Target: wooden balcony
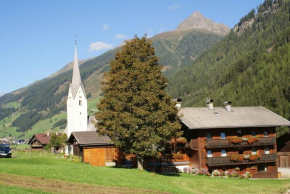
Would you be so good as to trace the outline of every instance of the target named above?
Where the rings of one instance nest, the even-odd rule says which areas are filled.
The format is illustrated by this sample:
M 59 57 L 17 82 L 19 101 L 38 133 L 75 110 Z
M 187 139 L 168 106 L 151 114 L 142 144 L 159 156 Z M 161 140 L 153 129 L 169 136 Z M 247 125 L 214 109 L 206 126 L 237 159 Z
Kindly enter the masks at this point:
M 230 160 L 230 157 L 210 157 L 206 158 L 206 164 L 209 166 L 217 166 L 232 165 L 236 165 L 251 164 L 268 163 L 272 163 L 276 162 L 277 155 L 275 154 L 261 154 L 261 158 L 255 161 L 246 160 L 242 161 L 237 161 L 235 162 Z
M 208 148 L 218 148 L 235 147 L 245 147 L 258 146 L 275 145 L 276 139 L 277 138 L 271 137 L 260 137 L 260 139 L 259 141 L 252 144 L 248 144 L 247 142 L 243 142 L 239 144 L 234 144 L 230 143 L 228 139 L 209 139 L 205 140 L 206 142 L 205 147 Z

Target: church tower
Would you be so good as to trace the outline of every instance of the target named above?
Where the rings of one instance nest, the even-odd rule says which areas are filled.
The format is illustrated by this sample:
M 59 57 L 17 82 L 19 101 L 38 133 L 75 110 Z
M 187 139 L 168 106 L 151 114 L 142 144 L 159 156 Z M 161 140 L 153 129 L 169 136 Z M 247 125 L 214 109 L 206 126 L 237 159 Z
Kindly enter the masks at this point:
M 74 61 L 73 70 L 72 81 L 69 87 L 69 89 L 67 101 L 67 126 L 65 130 L 65 132 L 69 138 L 72 132 L 79 131 L 87 131 L 87 101 L 85 92 L 84 87 L 81 81 L 81 79 L 78 61 L 77 56 L 77 52 L 76 43 L 75 46 Z

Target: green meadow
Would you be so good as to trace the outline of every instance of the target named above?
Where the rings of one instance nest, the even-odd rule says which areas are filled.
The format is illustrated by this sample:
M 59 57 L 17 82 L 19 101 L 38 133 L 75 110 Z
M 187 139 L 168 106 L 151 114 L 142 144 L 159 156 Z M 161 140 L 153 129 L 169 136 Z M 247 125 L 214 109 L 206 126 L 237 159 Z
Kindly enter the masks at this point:
M 98 193 L 97 191 L 104 193 L 110 192 L 117 193 L 239 193 L 243 194 L 248 193 L 262 194 L 267 193 L 271 194 L 276 193 L 285 193 L 290 186 L 290 179 L 263 179 L 259 180 L 228 178 L 217 178 L 187 174 L 182 173 L 174 175 L 163 175 L 141 171 L 137 169 L 129 169 L 110 167 L 95 167 L 79 162 L 74 162 L 70 159 L 64 159 L 60 156 L 42 152 L 24 152 L 18 151 L 13 154 L 13 159 L 0 159 L 0 193 L 66 193 L 67 189 L 74 188 L 75 192 L 86 193 Z M 51 187 L 56 184 L 60 187 Z

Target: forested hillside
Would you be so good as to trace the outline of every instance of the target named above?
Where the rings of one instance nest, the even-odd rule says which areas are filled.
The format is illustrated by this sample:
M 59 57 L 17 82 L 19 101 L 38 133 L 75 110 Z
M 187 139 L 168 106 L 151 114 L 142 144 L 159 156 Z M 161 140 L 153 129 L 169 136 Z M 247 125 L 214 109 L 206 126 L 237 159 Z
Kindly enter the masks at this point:
M 259 6 L 256 14 L 254 9 L 239 22 L 233 30 L 220 42 L 197 58 L 191 65 L 184 68 L 179 71 L 172 76 L 167 90 L 173 97 L 179 97 L 183 99 L 183 106 L 204 106 L 207 97 L 215 99 L 215 106 L 223 106 L 223 102 L 229 100 L 233 101 L 233 106 L 264 106 L 290 120 L 290 16 L 290 5 L 289 0 L 282 0 L 278 1 L 266 0 L 263 4 Z
M 33 133 L 37 129 L 40 133 L 49 129 L 53 130 L 56 127 L 61 128 L 65 127 L 64 123 L 66 107 L 66 99 L 68 92 L 69 83 L 72 76 L 72 70 L 65 71 L 70 68 L 68 65 L 60 71 L 47 78 L 32 84 L 31 85 L 0 97 L 0 136 L 12 136 L 16 135 L 27 136 Z M 223 33 L 214 33 L 206 29 L 187 29 L 162 33 L 152 38 L 153 45 L 156 49 L 156 54 L 160 60 L 160 65 L 164 66 L 163 71 L 168 77 L 184 66 L 191 64 L 199 55 L 221 40 L 229 28 L 220 24 L 216 24 L 216 31 L 220 25 Z M 117 48 L 90 60 L 86 60 L 80 67 L 81 75 L 85 88 L 89 103 L 90 109 L 95 108 L 96 103 L 99 99 L 101 92 L 99 83 L 102 77 L 102 73 L 109 70 L 108 64 L 114 57 Z M 190 16 L 191 20 L 198 16 L 201 19 L 200 22 L 210 22 L 211 26 L 216 23 L 205 18 L 199 13 L 197 15 L 193 14 Z M 42 124 L 46 121 L 46 125 Z

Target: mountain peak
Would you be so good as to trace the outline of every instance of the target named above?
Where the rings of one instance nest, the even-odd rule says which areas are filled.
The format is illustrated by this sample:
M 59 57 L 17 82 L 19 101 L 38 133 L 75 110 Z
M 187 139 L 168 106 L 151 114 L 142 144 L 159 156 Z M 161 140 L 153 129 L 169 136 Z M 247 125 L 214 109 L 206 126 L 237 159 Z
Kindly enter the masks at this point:
M 196 11 L 192 14 L 178 26 L 176 30 L 179 31 L 190 30 L 192 29 L 209 31 L 210 32 L 224 35 L 228 34 L 230 30 L 230 28 L 223 24 L 217 23 L 203 16 L 199 11 Z

